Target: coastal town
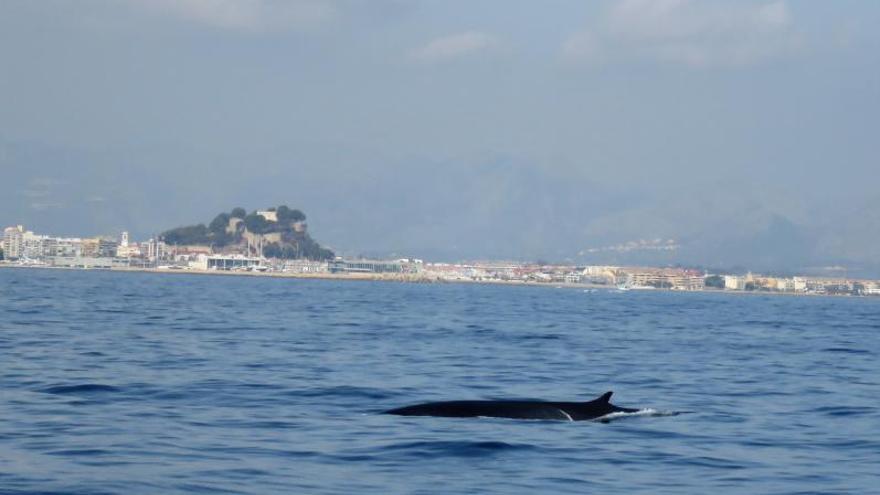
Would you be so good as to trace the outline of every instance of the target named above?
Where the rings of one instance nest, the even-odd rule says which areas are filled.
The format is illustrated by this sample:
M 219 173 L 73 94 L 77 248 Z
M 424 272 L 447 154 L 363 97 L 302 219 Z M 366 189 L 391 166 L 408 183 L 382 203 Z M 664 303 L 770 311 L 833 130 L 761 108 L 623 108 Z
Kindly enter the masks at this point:
M 269 249 L 281 238 L 274 233 L 250 234 L 246 227 L 240 243 L 219 248 L 209 244 L 177 244 L 168 242 L 173 233 L 140 241 L 133 241 L 126 231 L 116 237 L 71 238 L 39 234 L 18 225 L 5 228 L 0 246 L 0 267 L 28 267 L 133 271 L 153 271 L 171 273 L 258 275 L 284 277 L 389 280 L 413 282 L 455 282 L 581 286 L 589 289 L 606 288 L 619 291 L 648 290 L 758 292 L 812 295 L 880 296 L 880 280 L 797 276 L 781 277 L 756 274 L 710 273 L 697 268 L 588 265 L 570 265 L 488 261 L 451 263 L 429 262 L 422 259 L 353 259 L 329 255 L 329 250 L 317 251 L 320 256 L 306 256 L 296 252 L 282 257 L 279 249 Z M 254 211 L 269 224 L 278 222 L 276 209 Z M 307 237 L 305 223 L 296 217 L 291 230 Z M 235 217 L 221 216 L 224 228 L 231 224 L 230 232 L 242 221 Z

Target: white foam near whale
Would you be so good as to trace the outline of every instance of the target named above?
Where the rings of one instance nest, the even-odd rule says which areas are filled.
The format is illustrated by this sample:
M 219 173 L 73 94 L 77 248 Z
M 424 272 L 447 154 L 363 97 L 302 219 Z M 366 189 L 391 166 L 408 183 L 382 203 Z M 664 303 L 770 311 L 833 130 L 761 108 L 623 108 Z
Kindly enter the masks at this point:
M 627 418 L 644 417 L 653 417 L 676 416 L 684 413 L 677 411 L 662 411 L 651 408 L 644 408 L 634 412 L 613 412 L 603 416 L 593 419 L 593 421 L 606 422 Z

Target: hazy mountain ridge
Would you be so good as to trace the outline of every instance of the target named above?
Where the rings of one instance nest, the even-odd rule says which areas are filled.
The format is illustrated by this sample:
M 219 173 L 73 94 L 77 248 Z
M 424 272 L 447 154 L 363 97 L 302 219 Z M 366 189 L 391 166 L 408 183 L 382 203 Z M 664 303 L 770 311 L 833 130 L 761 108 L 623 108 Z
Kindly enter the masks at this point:
M 698 264 L 708 266 L 744 266 L 760 270 L 848 265 L 858 270 L 873 270 L 880 265 L 880 253 L 872 247 L 880 244 L 880 219 L 875 198 L 861 197 L 842 205 L 830 200 L 806 203 L 795 195 L 761 190 L 729 193 L 719 184 L 659 192 L 648 189 L 596 183 L 589 178 L 505 156 L 472 160 L 397 158 L 366 150 L 338 148 L 330 152 L 326 143 L 314 143 L 251 155 L 260 166 L 235 166 L 245 159 L 176 146 L 105 149 L 99 152 L 0 139 L 0 164 L 10 185 L 0 196 L 0 220 L 5 224 L 23 223 L 37 231 L 62 235 L 96 235 L 128 230 L 142 238 L 193 218 L 208 218 L 232 201 L 242 204 L 276 204 L 292 196 L 308 207 L 312 221 L 321 226 L 321 236 L 335 251 L 350 254 L 401 255 L 440 259 L 494 258 L 604 263 Z M 674 241 L 678 248 L 668 251 L 602 252 L 578 256 L 584 249 L 659 238 Z M 316 168 L 315 162 L 331 164 Z

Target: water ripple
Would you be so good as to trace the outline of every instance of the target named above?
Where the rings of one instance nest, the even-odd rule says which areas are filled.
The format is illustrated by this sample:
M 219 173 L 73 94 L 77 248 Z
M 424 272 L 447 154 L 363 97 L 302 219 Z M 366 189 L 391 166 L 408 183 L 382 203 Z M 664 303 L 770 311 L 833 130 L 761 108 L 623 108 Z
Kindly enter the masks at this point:
M 671 293 L 662 291 L 617 293 L 525 287 L 352 283 L 247 277 L 201 277 L 78 271 L 0 270 L 0 391 L 0 493 L 152 494 L 157 493 L 327 494 L 446 493 L 875 493 L 877 453 L 880 449 L 880 361 L 880 300 Z M 476 419 L 404 418 L 376 413 L 402 404 L 439 400 L 531 397 L 550 400 L 588 400 L 611 388 L 619 405 L 643 409 L 644 413 L 614 416 L 610 424 Z

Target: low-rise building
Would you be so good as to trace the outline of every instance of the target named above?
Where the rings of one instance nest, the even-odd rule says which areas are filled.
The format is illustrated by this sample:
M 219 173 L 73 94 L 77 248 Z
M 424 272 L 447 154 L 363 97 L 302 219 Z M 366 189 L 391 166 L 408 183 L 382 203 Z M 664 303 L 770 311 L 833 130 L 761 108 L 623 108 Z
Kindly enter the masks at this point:
M 190 268 L 202 270 L 210 270 L 233 271 L 259 269 L 263 268 L 263 259 L 254 257 L 248 257 L 240 255 L 209 255 L 201 254 L 196 257 L 196 260 L 189 263 Z
M 338 259 L 328 262 L 328 269 L 330 273 L 403 273 L 404 269 L 401 263 L 394 261 L 360 260 L 350 260 Z
M 676 290 L 703 290 L 705 287 L 705 278 L 702 273 L 695 270 L 675 269 L 641 268 L 636 269 L 632 268 L 626 268 L 622 270 L 626 277 L 626 286 L 633 288 L 666 288 Z
M 288 260 L 283 263 L 282 268 L 282 272 L 293 273 L 326 273 L 328 270 L 328 263 L 324 262 L 305 260 Z
M 71 268 L 102 269 L 109 269 L 115 267 L 114 259 L 109 257 L 87 257 L 75 256 L 73 257 L 59 256 L 47 258 L 50 266 L 58 267 Z

